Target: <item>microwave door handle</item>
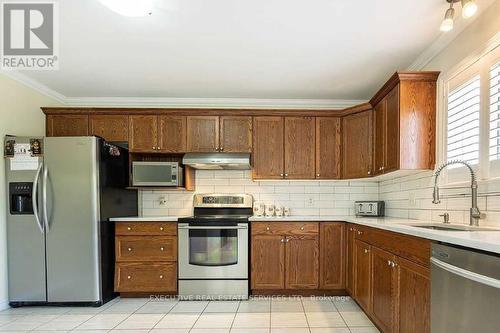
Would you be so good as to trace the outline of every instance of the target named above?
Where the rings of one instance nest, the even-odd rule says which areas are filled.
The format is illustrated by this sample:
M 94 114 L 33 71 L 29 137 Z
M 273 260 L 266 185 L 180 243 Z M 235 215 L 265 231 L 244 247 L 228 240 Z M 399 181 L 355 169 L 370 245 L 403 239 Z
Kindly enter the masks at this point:
M 44 227 L 40 218 L 38 204 L 38 187 L 41 173 L 43 166 L 43 161 L 38 168 L 35 177 L 32 190 L 32 205 L 35 219 L 37 223 L 38 228 L 39 228 L 41 233 L 44 234 Z
M 178 229 L 197 230 L 222 230 L 220 229 L 227 230 L 244 229 L 248 229 L 248 227 L 244 226 L 179 226 Z

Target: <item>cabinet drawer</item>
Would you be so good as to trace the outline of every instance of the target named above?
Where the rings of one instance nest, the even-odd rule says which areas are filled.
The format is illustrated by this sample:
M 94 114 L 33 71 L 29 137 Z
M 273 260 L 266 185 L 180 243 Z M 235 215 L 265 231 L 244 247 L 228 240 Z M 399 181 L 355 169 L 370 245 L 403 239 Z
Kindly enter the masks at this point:
M 177 236 L 177 223 L 173 222 L 117 222 L 115 234 L 118 235 L 162 235 Z
M 398 256 L 426 267 L 430 267 L 430 241 L 425 239 L 384 230 L 357 225 L 355 227 L 355 238 L 392 253 Z
M 319 224 L 316 222 L 255 222 L 251 224 L 252 230 L 252 235 L 314 235 L 319 233 Z
M 116 239 L 116 261 L 119 262 L 142 261 L 177 261 L 177 236 L 118 236 Z
M 177 263 L 154 263 L 149 264 L 139 263 L 117 263 L 115 271 L 115 291 L 120 292 L 176 292 L 177 288 Z

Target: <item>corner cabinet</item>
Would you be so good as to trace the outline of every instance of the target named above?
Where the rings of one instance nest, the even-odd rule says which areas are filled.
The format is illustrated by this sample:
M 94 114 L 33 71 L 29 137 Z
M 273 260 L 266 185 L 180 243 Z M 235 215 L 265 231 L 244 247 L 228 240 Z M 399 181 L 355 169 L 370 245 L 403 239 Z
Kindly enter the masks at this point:
M 363 178 L 372 176 L 372 111 L 368 110 L 343 117 L 343 147 L 342 151 L 343 157 L 343 166 L 342 170 L 344 179 Z

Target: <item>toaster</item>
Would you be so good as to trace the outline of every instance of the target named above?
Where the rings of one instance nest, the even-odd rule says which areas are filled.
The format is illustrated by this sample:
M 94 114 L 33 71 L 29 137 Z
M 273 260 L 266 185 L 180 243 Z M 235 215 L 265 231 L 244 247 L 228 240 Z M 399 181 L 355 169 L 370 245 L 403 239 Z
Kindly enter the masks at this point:
M 379 217 L 384 216 L 385 202 L 383 201 L 355 201 L 355 215 L 358 216 L 362 216 Z

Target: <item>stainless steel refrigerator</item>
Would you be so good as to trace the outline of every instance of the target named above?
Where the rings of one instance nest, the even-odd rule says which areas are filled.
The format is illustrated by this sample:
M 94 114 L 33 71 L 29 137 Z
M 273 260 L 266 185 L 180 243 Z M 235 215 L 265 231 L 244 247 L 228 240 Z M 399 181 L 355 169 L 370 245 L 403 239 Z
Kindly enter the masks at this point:
M 112 216 L 137 216 L 137 191 L 127 190 L 129 175 L 129 157 L 128 150 L 107 142 L 97 137 L 15 137 L 9 136 L 5 138 L 6 177 L 8 202 L 7 209 L 7 235 L 9 300 L 11 306 L 38 304 L 77 304 L 98 306 L 113 298 L 114 244 L 114 224 L 107 221 Z

